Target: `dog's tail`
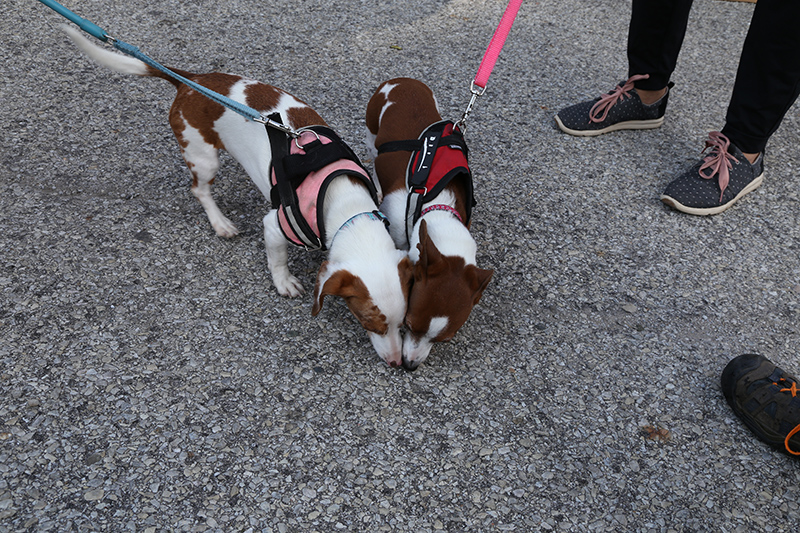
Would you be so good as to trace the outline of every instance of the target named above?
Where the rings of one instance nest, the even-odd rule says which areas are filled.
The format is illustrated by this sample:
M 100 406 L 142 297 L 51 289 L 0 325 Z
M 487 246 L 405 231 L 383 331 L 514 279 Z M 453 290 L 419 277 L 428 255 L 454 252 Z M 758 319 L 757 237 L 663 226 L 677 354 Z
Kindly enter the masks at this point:
M 116 53 L 96 45 L 83 35 L 82 32 L 69 25 L 63 24 L 59 27 L 64 31 L 80 50 L 97 63 L 118 73 L 148 77 L 156 77 L 164 79 L 178 86 L 180 82 L 139 60 L 135 58 Z M 170 70 L 186 78 L 191 78 L 195 74 L 175 69 Z

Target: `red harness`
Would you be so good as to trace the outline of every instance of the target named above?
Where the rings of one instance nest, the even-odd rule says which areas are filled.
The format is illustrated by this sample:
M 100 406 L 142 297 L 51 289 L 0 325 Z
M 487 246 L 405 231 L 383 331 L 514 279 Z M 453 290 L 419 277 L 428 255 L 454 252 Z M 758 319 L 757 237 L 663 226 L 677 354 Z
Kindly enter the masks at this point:
M 469 226 L 472 208 L 475 204 L 472 175 L 468 165 L 468 149 L 461 132 L 452 121 L 440 121 L 429 126 L 416 140 L 391 141 L 378 146 L 378 153 L 398 151 L 412 151 L 406 171 L 406 187 L 409 192 L 406 207 L 406 237 L 409 242 L 413 227 L 420 218 L 423 204 L 432 201 L 454 178 L 462 179 L 467 191 L 468 199 L 466 206 L 466 220 L 461 221 Z

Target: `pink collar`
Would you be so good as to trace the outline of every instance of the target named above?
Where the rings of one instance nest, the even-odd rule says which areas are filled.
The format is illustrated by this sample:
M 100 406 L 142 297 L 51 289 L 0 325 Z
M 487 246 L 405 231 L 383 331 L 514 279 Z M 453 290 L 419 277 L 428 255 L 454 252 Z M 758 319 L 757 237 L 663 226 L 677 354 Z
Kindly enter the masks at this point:
M 423 209 L 420 213 L 419 218 L 432 211 L 444 211 L 448 212 L 452 214 L 463 224 L 463 220 L 457 210 L 451 206 L 443 204 L 434 204 Z

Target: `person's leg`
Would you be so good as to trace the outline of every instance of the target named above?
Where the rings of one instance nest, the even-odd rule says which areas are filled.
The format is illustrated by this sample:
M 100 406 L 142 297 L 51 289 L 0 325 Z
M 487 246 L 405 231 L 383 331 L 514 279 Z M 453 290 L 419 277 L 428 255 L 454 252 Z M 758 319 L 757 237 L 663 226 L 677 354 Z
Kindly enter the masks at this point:
M 662 201 L 674 208 L 690 214 L 707 215 L 720 213 L 762 184 L 764 171 L 764 150 L 768 140 L 778 127 L 800 92 L 800 33 L 796 30 L 800 19 L 800 2 L 789 0 L 758 0 L 742 52 L 733 92 L 726 118 L 726 124 L 721 132 L 712 132 L 706 144 L 711 149 L 703 159 L 670 183 L 661 197 Z
M 635 86 L 645 104 L 650 103 L 648 96 L 663 96 L 677 63 L 677 59 L 682 45 L 693 0 L 634 0 L 629 29 L 627 51 L 629 66 L 629 77 L 639 74 L 647 74 L 650 78 L 635 82 Z M 647 92 L 661 94 L 652 95 Z
M 768 140 L 777 129 L 800 92 L 800 2 L 789 0 L 758 0 L 743 48 L 732 95 L 722 133 L 751 160 L 764 150 Z
M 556 124 L 561 130 L 572 135 L 591 136 L 619 130 L 659 128 L 663 122 L 668 99 L 671 75 L 675 67 L 685 33 L 692 0 L 633 0 L 628 40 L 629 79 L 601 97 L 564 108 L 555 115 Z

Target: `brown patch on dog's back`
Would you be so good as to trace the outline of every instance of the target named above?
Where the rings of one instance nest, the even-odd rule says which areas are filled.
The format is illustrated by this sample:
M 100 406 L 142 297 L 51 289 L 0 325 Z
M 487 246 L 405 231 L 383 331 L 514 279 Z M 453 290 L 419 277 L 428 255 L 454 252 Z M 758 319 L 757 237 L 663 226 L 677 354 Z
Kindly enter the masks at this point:
M 247 105 L 260 111 L 264 111 L 274 109 L 278 104 L 282 95 L 288 94 L 272 86 L 262 83 L 258 83 L 247 86 L 244 92 Z M 296 128 L 313 125 L 327 125 L 320 115 L 312 109 L 304 102 L 293 96 L 291 96 L 301 104 L 301 106 L 289 108 L 286 112 L 289 123 Z
M 437 110 L 431 89 L 421 82 L 411 78 L 394 78 L 383 83 L 377 88 L 367 105 L 366 121 L 369 131 L 376 136 L 375 143 L 376 148 L 387 142 L 393 141 L 417 139 L 422 132 L 430 125 L 441 120 L 441 116 Z M 375 172 L 379 179 L 384 196 L 405 187 L 405 172 L 411 155 L 409 151 L 383 152 L 377 156 L 374 163 Z M 393 85 L 387 96 L 383 90 L 388 85 Z M 392 104 L 385 107 L 388 100 Z
M 319 114 L 309 107 L 293 107 L 288 109 L 286 113 L 290 122 L 295 128 L 299 128 L 307 126 L 317 125 L 328 126 Z
M 183 138 L 182 133 L 187 123 L 198 130 L 203 137 L 204 141 L 218 149 L 225 149 L 224 145 L 212 125 L 223 115 L 226 108 L 185 85 L 181 84 L 177 89 L 177 94 L 170 111 L 169 122 L 181 146 L 186 146 L 186 142 Z M 232 86 L 243 78 L 239 76 L 221 73 L 210 73 L 208 74 L 191 74 L 187 77 L 193 81 L 211 90 L 224 95 L 228 95 Z
M 248 106 L 260 111 L 264 111 L 272 109 L 276 107 L 283 92 L 273 86 L 261 83 L 255 83 L 247 86 L 244 91 L 245 99 Z
M 441 116 L 437 110 L 431 89 L 421 82 L 410 78 L 398 78 L 387 81 L 383 85 L 398 84 L 389 91 L 388 99 L 393 104 L 384 110 L 386 99 L 382 93 L 377 92 L 377 102 L 381 106 L 370 108 L 368 103 L 368 114 L 377 115 L 376 119 L 368 119 L 368 123 L 379 118 L 380 124 L 373 123 L 373 127 L 381 126 L 380 130 L 371 130 L 374 134 L 377 131 L 376 145 L 395 140 L 416 139 L 431 124 L 442 120 Z M 382 127 L 391 124 L 391 131 Z M 379 117 L 382 110 L 384 117 Z

